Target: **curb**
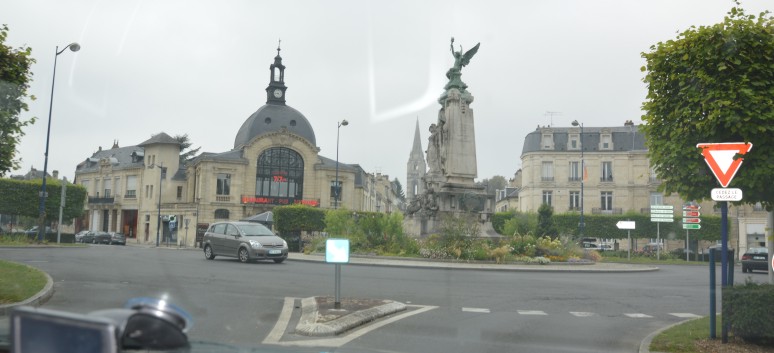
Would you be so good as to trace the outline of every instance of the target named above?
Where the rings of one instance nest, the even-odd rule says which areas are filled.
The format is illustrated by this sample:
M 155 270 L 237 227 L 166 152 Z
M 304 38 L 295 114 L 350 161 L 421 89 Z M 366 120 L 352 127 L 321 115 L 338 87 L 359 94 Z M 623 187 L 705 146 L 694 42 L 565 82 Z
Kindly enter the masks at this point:
M 15 308 L 19 306 L 31 306 L 38 307 L 47 302 L 54 294 L 53 280 L 49 274 L 43 271 L 25 264 L 22 265 L 32 268 L 42 273 L 46 276 L 47 282 L 43 289 L 31 297 L 21 302 L 14 303 L 10 304 L 0 305 L 0 316 L 6 316 Z
M 653 332 L 644 338 L 641 342 L 638 352 L 641 353 L 662 353 L 660 352 L 650 351 L 649 347 L 655 337 L 661 333 L 673 327 L 695 320 L 703 318 L 704 317 L 694 318 L 680 321 L 676 323 L 661 328 Z
M 326 337 L 335 336 L 348 330 L 374 320 L 397 312 L 406 310 L 406 305 L 402 303 L 393 301 L 371 308 L 355 312 L 337 319 L 323 323 L 315 323 L 318 313 L 317 306 L 315 297 L 301 299 L 302 307 L 302 312 L 301 317 L 297 326 L 295 332 L 302 335 L 316 337 Z

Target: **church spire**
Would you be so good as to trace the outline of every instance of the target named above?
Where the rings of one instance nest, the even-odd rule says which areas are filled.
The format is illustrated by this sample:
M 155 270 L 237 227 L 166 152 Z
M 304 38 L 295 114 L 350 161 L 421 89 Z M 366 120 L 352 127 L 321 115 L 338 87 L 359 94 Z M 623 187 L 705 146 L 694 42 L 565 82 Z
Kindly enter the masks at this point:
M 418 119 L 417 117 L 413 145 L 407 165 L 407 172 L 406 193 L 407 199 L 411 200 L 422 194 L 424 191 L 424 183 L 423 179 L 426 174 L 427 167 L 422 146 Z
M 285 67 L 282 63 L 282 57 L 280 56 L 281 46 L 281 40 L 279 40 L 277 50 L 277 55 L 274 59 L 274 63 L 270 65 L 270 82 L 266 89 L 267 95 L 267 104 L 272 104 L 285 105 L 285 93 L 287 89 L 284 82 L 284 73 Z
M 417 154 L 421 156 L 422 156 L 424 152 L 423 151 L 421 141 L 419 123 L 417 118 L 416 124 L 415 133 L 411 155 L 413 156 Z

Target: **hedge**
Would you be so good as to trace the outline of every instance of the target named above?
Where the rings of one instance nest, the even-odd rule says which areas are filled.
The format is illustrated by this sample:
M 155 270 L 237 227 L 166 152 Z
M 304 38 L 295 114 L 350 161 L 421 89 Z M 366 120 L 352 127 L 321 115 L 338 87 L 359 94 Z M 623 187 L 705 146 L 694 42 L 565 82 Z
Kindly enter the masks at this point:
M 774 284 L 758 284 L 749 282 L 744 285 L 723 288 L 722 301 L 723 315 L 729 322 L 734 335 L 742 338 L 746 341 L 774 347 L 774 300 Z

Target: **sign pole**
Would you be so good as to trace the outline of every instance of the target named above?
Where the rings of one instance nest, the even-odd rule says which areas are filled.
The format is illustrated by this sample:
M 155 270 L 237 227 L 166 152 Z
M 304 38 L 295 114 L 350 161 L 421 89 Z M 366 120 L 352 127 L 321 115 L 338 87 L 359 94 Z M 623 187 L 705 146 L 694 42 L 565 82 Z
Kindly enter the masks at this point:
M 341 264 L 337 263 L 336 265 L 335 263 L 335 299 L 334 308 L 336 309 L 340 309 L 341 307 L 340 293 L 341 291 Z
M 630 230 L 627 230 L 627 235 L 629 244 L 628 248 L 627 261 L 630 261 L 631 259 L 631 239 Z
M 657 251 L 657 260 L 660 260 L 660 223 L 661 222 L 657 223 L 657 245 L 656 243 Z
M 689 253 L 690 249 L 689 236 L 689 231 L 690 230 L 686 229 L 686 248 L 685 246 L 686 262 L 690 261 L 689 260 Z

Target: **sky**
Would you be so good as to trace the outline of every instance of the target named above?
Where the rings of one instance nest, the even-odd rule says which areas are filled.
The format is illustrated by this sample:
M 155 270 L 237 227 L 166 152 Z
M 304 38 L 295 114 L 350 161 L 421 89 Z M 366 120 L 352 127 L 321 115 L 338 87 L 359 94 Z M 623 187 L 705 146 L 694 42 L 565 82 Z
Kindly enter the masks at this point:
M 473 104 L 479 180 L 499 174 L 510 179 L 519 168 L 524 137 L 539 126 L 569 127 L 574 119 L 589 127 L 622 126 L 627 119 L 639 124 L 647 89 L 640 69 L 645 63 L 640 54 L 658 42 L 673 39 L 688 27 L 720 23 L 734 2 L 723 0 L 676 0 L 406 1 L 309 1 L 215 0 L 211 1 L 167 0 L 3 0 L 0 4 L 0 22 L 10 26 L 6 45 L 31 48 L 35 62 L 30 93 L 36 97 L 21 119 L 38 118 L 35 124 L 27 127 L 17 151 L 22 167 L 10 175 L 23 174 L 32 168 L 43 169 L 55 50 L 78 41 L 81 51 L 58 55 L 51 125 L 48 169 L 73 180 L 76 166 L 102 147 L 137 145 L 162 131 L 172 136 L 186 133 L 202 153 L 231 151 L 237 131 L 246 119 L 265 103 L 270 69 L 280 38 L 285 74 L 287 104 L 302 112 L 312 125 L 321 155 L 335 160 L 338 123 L 345 118 L 350 124 L 340 129 L 339 161 L 398 178 L 405 186 L 406 168 L 418 120 L 423 148 L 427 148 L 428 126 L 436 121 L 446 73 L 453 63 L 449 39 L 466 50 L 481 42 L 479 51 L 462 71 L 462 79 L 475 99 Z M 742 5 L 751 15 L 774 9 L 774 2 L 745 0 Z

